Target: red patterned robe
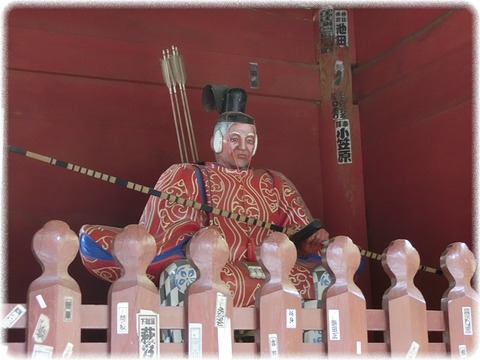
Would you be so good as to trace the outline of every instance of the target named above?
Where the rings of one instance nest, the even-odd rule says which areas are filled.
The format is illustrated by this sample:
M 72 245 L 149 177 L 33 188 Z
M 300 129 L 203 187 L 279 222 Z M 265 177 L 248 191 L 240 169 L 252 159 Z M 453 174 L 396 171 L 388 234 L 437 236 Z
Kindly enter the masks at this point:
M 302 228 L 313 220 L 309 211 L 295 186 L 281 173 L 269 170 L 255 169 L 242 170 L 226 168 L 215 163 L 207 163 L 203 165 L 181 164 L 172 166 L 162 174 L 154 189 L 184 198 L 207 204 L 214 207 L 297 230 Z M 255 249 L 268 234 L 269 230 L 199 210 L 151 196 L 148 201 L 140 220 L 157 241 L 157 255 L 166 254 L 170 255 L 150 266 L 148 272 L 155 276 L 157 281 L 160 273 L 166 265 L 176 259 L 183 258 L 183 248 L 190 238 L 200 229 L 209 225 L 219 226 L 230 248 L 230 263 L 225 267 L 223 277 L 234 293 L 234 303 L 238 306 L 252 305 L 253 301 L 253 293 L 262 281 L 248 279 L 248 270 L 237 262 L 255 262 Z M 309 272 L 320 263 L 297 262 L 290 278 L 304 298 L 313 298 L 314 291 Z
M 299 230 L 312 221 L 312 217 L 300 195 L 292 183 L 281 173 L 268 170 L 256 169 L 240 170 L 227 168 L 215 163 L 207 163 L 203 165 L 183 164 L 173 165 L 162 174 L 155 187 L 156 190 L 232 212 L 281 226 Z M 222 278 L 230 288 L 234 296 L 234 306 L 249 306 L 254 304 L 254 292 L 264 281 L 258 278 L 255 250 L 269 233 L 267 229 L 213 214 L 151 196 L 148 201 L 141 217 L 140 222 L 156 240 L 157 254 L 147 269 L 147 275 L 158 285 L 160 276 L 165 267 L 178 259 L 185 259 L 184 248 L 188 241 L 200 228 L 215 224 L 222 232 L 230 248 L 230 260 L 222 271 Z M 105 280 L 113 282 L 120 276 L 121 272 L 111 254 L 113 239 L 123 229 L 106 226 L 92 225 L 84 225 L 80 231 L 80 252 L 82 261 L 89 272 Z M 299 258 L 290 274 L 290 279 L 304 299 L 315 299 L 315 292 L 312 276 L 312 270 L 320 265 L 318 254 L 314 254 L 310 262 Z

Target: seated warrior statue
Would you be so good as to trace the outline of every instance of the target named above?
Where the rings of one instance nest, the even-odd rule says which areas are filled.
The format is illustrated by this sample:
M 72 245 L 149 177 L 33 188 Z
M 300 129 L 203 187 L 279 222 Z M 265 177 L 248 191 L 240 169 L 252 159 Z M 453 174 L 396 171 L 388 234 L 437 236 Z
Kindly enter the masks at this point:
M 313 219 L 304 201 L 291 181 L 277 171 L 255 168 L 250 165 L 258 146 L 258 138 L 254 119 L 245 113 L 247 95 L 244 89 L 210 85 L 204 88 L 203 99 L 206 110 L 216 109 L 220 112 L 210 144 L 215 156 L 215 161 L 200 164 L 186 163 L 171 165 L 160 177 L 155 187 L 156 190 L 283 227 L 300 230 L 312 223 Z M 223 270 L 222 277 L 234 295 L 234 306 L 250 306 L 254 304 L 255 291 L 264 280 L 249 276 L 249 266 L 256 266 L 256 249 L 271 230 L 162 199 L 151 195 L 138 223 L 143 224 L 156 241 L 157 255 L 147 270 L 149 277 L 158 285 L 160 275 L 167 265 L 178 259 L 185 259 L 185 248 L 192 236 L 203 227 L 216 225 L 229 245 L 229 261 Z M 322 227 L 305 239 L 296 242 L 298 259 L 289 277 L 304 299 L 315 299 L 315 291 L 312 279 L 312 271 L 320 265 L 320 251 L 330 234 Z M 113 281 L 120 275 L 112 258 L 91 255 L 92 251 L 81 245 L 82 260 L 89 271 L 108 280 Z M 103 242 L 103 246 L 108 252 L 110 245 Z M 84 233 L 91 233 L 88 229 L 83 229 Z

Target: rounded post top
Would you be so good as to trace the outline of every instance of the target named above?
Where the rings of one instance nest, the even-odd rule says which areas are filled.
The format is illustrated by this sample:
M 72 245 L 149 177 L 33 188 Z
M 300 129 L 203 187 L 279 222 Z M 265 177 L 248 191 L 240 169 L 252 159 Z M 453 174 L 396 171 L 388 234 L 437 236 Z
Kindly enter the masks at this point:
M 402 239 L 398 239 L 391 242 L 387 248 L 383 251 L 381 263 L 384 269 L 391 279 L 393 277 L 399 281 L 412 281 L 418 270 L 420 265 L 420 259 L 418 251 L 416 250 L 408 240 Z
M 294 243 L 284 233 L 276 232 L 272 232 L 264 239 L 260 247 L 257 248 L 257 259 L 267 270 L 271 278 L 278 279 L 287 280 L 290 273 L 295 263 L 297 255 L 296 249 Z
M 79 247 L 78 237 L 70 228 L 67 223 L 59 220 L 51 220 L 44 224 L 42 228 L 35 233 L 32 243 L 32 249 L 38 261 L 41 263 L 45 273 L 57 272 L 60 273 L 67 273 L 67 268 L 74 259 L 78 251 Z
M 340 283 L 353 281 L 353 277 L 359 266 L 361 259 L 359 248 L 357 247 L 349 237 L 343 236 L 337 236 L 331 240 L 327 246 L 323 251 L 324 264 L 334 275 L 336 283 Z
M 192 237 L 187 246 L 187 257 L 199 271 L 201 276 L 204 278 L 219 275 L 221 270 L 227 262 L 229 254 L 229 250 L 228 245 L 224 237 L 216 226 L 210 226 L 201 229 Z
M 122 232 L 117 235 L 113 243 L 112 253 L 124 271 L 124 275 L 135 274 L 146 276 L 145 273 L 148 266 L 154 258 L 156 249 L 156 244 L 154 239 L 142 225 L 133 224 L 125 227 Z
M 456 242 L 449 245 L 440 257 L 440 262 L 441 268 L 445 276 L 449 281 L 461 286 L 469 286 L 476 269 L 476 261 L 474 255 L 465 243 L 461 242 Z

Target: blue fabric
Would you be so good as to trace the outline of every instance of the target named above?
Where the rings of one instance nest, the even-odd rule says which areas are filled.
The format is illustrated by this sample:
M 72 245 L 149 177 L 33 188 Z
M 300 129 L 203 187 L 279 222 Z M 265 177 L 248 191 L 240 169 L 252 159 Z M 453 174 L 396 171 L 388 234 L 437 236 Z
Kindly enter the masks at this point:
M 80 236 L 80 253 L 87 258 L 106 261 L 115 261 L 111 253 L 100 246 L 86 233 L 82 233 Z M 183 246 L 192 238 L 189 237 L 173 248 L 158 255 L 151 261 L 154 263 L 163 260 L 171 256 L 176 255 L 180 256 L 181 258 L 185 258 L 185 255 L 182 250 Z M 199 184 L 201 199 L 202 203 L 206 204 L 206 193 L 204 180 L 200 168 L 195 165 L 193 167 Z
M 194 164 L 194 169 L 197 179 L 198 184 L 199 184 L 201 199 L 202 203 L 206 204 L 206 194 L 205 185 L 204 181 L 203 176 L 201 173 L 201 170 L 195 165 Z
M 113 257 L 111 253 L 104 249 L 99 245 L 86 233 L 82 233 L 80 236 L 80 252 L 84 257 L 99 260 L 110 261 L 114 261 Z M 185 259 L 185 254 L 183 253 L 182 248 L 191 238 L 191 236 L 183 241 L 173 248 L 158 255 L 152 260 L 152 264 L 153 263 L 163 260 L 171 256 L 177 255 Z
M 192 237 L 188 237 L 176 246 L 156 256 L 155 257 L 152 261 L 152 263 L 160 261 L 165 259 L 171 256 L 176 255 L 180 256 L 182 258 L 186 258 L 185 254 L 183 253 L 182 248 L 191 238 Z
M 311 254 L 306 258 L 297 258 L 298 261 L 316 261 L 320 262 L 322 258 L 321 257 L 320 255 L 316 254 Z
M 80 252 L 84 257 L 93 259 L 109 261 L 114 261 L 113 257 L 110 252 L 104 249 L 100 246 L 86 233 L 82 233 L 80 236 L 80 243 L 79 248 Z
M 361 261 L 357 270 L 355 274 L 358 276 L 359 275 L 363 272 L 364 268 L 365 268 L 366 258 L 367 257 L 363 256 L 361 257 Z

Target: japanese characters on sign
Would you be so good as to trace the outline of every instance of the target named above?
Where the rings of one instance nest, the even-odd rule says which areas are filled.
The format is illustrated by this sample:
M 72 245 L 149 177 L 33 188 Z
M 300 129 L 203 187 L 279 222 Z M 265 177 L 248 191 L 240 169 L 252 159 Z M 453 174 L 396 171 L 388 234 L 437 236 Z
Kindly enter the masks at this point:
M 159 341 L 160 337 L 159 332 L 159 315 L 151 311 L 141 310 L 137 315 L 137 328 L 139 344 L 139 358 L 144 359 L 159 358 Z
M 351 136 L 349 120 L 347 119 L 343 119 L 341 120 L 336 120 L 335 123 L 336 143 L 337 147 L 337 164 L 348 164 L 352 163 L 352 155 Z
M 346 10 L 335 10 L 335 20 L 334 18 L 335 26 L 335 42 L 336 46 L 343 47 L 348 47 L 348 16 Z
M 189 323 L 188 350 L 188 359 L 202 358 L 202 323 Z
M 289 328 L 296 328 L 296 310 L 294 309 L 287 309 L 286 312 L 286 327 Z
M 337 164 L 352 164 L 352 150 L 350 124 L 348 118 L 344 85 L 345 71 L 345 64 L 341 59 L 335 61 L 333 72 L 331 94 L 332 118 L 335 123 L 335 134 L 336 138 Z M 334 10 L 333 7 L 329 6 L 319 10 L 320 40 L 320 50 L 321 54 L 332 53 L 335 47 L 349 47 L 348 26 L 348 10 Z
M 33 340 L 38 343 L 43 343 L 46 339 L 50 330 L 50 319 L 44 314 L 40 314 L 36 325 L 33 334 Z
M 349 47 L 348 24 L 348 14 L 347 10 L 333 10 L 333 7 L 329 6 L 319 10 L 320 43 L 320 53 L 323 54 L 333 52 L 334 45 L 341 47 Z
M 117 305 L 117 334 L 128 334 L 129 327 L 128 320 L 128 312 L 129 314 L 128 306 L 128 302 L 119 302 Z
M 463 328 L 464 335 L 473 335 L 472 323 L 471 308 L 472 307 L 462 307 Z
M 225 328 L 226 309 L 226 305 L 227 301 L 226 296 L 220 293 L 217 293 L 216 301 L 215 322 L 215 327 Z
M 345 101 L 345 97 L 344 93 L 339 92 L 335 92 L 331 94 L 332 112 L 333 121 L 334 120 L 342 120 L 347 119 L 347 113 Z
M 339 314 L 339 310 L 333 309 L 332 309 L 328 311 L 329 336 L 329 339 L 334 341 L 342 339 L 340 337 L 340 327 Z
M 223 293 L 217 292 L 216 300 L 215 315 L 215 326 L 218 330 L 217 329 L 218 339 L 218 351 L 220 359 L 232 359 L 232 347 L 231 326 L 230 319 L 227 315 L 227 298 Z
M 278 339 L 277 334 L 268 334 L 269 342 L 269 347 L 270 357 L 273 358 L 279 358 Z
M 67 296 L 65 297 L 64 298 L 64 304 L 63 321 L 68 322 L 72 322 L 73 318 L 73 297 Z
M 320 38 L 320 50 L 321 54 L 333 52 L 334 42 L 334 35 L 333 12 L 333 7 L 327 7 L 320 10 L 319 13 Z
M 26 308 L 20 304 L 17 304 L 5 317 L 2 322 L 2 328 L 11 328 L 26 312 Z
M 334 73 L 332 86 L 335 90 L 335 88 L 339 88 L 342 84 L 344 78 L 345 70 L 344 66 L 344 62 L 340 60 L 337 60 L 334 65 Z

